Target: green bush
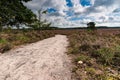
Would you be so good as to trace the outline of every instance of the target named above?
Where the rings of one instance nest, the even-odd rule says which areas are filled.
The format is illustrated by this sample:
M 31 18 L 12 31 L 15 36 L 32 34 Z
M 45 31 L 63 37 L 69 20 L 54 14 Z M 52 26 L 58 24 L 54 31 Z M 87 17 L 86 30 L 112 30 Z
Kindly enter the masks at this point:
M 96 51 L 97 60 L 100 62 L 101 62 L 106 65 L 109 65 L 113 63 L 114 54 L 113 50 L 112 50 L 109 48 L 102 48 Z
M 113 59 L 114 63 L 112 63 L 116 66 L 120 66 L 120 52 L 118 52 L 116 53 L 115 54 Z
M 114 58 L 113 59 L 114 63 L 112 63 L 116 66 L 120 66 L 120 46 L 116 46 L 118 47 L 115 47 Z
M 7 43 L 7 40 L 3 39 L 0 39 L 0 44 L 4 44 Z
M 94 68 L 89 67 L 85 68 L 85 69 L 89 75 L 94 75 L 96 71 Z
M 11 49 L 12 47 L 9 43 L 8 44 L 4 44 L 2 47 L 1 49 L 0 47 L 0 52 L 4 53 L 5 52 Z
M 16 39 L 23 42 L 24 43 L 25 42 L 29 42 L 29 38 L 23 35 L 19 36 L 16 36 Z
M 80 50 L 84 51 L 88 51 L 92 48 L 90 44 L 83 44 L 80 46 Z
M 86 62 L 90 60 L 90 57 L 85 55 L 82 55 L 82 54 L 74 60 L 77 62 L 80 61 Z
M 10 50 L 11 48 L 11 46 L 8 41 L 4 39 L 0 39 L 0 52 L 3 53 L 6 51 Z
M 78 54 L 80 51 L 78 47 L 73 47 L 69 49 L 70 51 L 69 52 L 73 54 Z

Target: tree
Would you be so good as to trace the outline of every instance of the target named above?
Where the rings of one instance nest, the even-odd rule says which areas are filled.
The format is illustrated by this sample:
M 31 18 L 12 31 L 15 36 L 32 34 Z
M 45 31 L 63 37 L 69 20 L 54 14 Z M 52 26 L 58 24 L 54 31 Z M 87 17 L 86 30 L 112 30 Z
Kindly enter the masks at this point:
M 95 22 L 91 22 L 87 23 L 87 28 L 93 30 L 95 29 Z
M 41 18 L 43 14 L 47 14 L 47 10 L 43 10 L 41 9 L 39 10 L 38 11 L 38 19 L 36 19 L 36 21 L 30 25 L 28 26 L 31 26 L 32 29 L 38 29 L 36 30 L 45 29 L 49 29 L 51 25 L 52 24 L 46 21 L 48 20 L 42 20 Z
M 41 18 L 42 14 L 47 14 L 47 10 L 42 11 L 42 9 L 38 10 L 38 16 L 39 14 L 38 18 L 39 17 L 38 21 L 39 27 L 42 27 L 42 24 L 46 23 L 46 20 L 42 21 L 41 22 Z
M 27 2 L 32 0 L 1 0 L 0 3 L 0 19 L 1 17 L 0 22 L 0 26 L 13 25 L 14 25 L 18 26 L 19 29 L 19 23 L 20 24 L 29 24 L 33 22 L 36 16 L 37 15 L 33 14 L 33 12 L 25 6 L 24 7 L 23 2 Z
M 0 16 L 0 33 L 2 30 L 1 22 L 2 18 Z

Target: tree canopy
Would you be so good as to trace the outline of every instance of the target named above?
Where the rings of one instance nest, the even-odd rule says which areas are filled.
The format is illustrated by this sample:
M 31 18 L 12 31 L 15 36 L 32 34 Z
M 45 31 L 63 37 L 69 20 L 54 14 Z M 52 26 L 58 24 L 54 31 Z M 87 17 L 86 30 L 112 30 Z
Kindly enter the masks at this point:
M 0 31 L 2 30 L 3 26 L 11 25 L 11 26 L 15 25 L 19 30 L 19 26 L 22 24 L 24 24 L 28 26 L 33 29 L 41 29 L 41 27 L 48 28 L 46 27 L 50 27 L 51 23 L 46 22 L 48 21 L 43 21 L 41 20 L 41 16 L 42 14 L 46 14 L 47 12 L 47 10 L 42 11 L 42 10 L 37 11 L 40 12 L 37 14 L 39 14 L 38 18 L 39 16 L 39 19 L 37 19 L 37 16 L 29 9 L 25 6 L 24 6 L 23 2 L 27 2 L 32 0 L 0 0 Z
M 15 25 L 24 23 L 22 24 L 28 24 L 33 22 L 36 17 L 36 16 L 35 13 L 34 15 L 32 11 L 25 6 L 24 7 L 23 2 L 27 2 L 32 0 L 0 0 L 0 26 L 11 25 Z
M 91 22 L 87 23 L 88 28 L 87 26 L 87 28 L 91 29 L 95 29 L 95 22 Z

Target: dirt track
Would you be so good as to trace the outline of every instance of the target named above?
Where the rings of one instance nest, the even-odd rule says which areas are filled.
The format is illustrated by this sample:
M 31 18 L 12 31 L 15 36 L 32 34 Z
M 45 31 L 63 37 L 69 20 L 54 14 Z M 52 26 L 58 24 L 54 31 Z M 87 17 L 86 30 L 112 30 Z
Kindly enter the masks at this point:
M 71 74 L 70 70 L 71 66 L 70 60 L 66 54 L 65 55 L 66 49 L 66 48 L 68 45 L 67 39 L 66 36 L 60 35 L 56 35 L 55 37 L 49 38 L 35 43 L 24 46 L 22 46 L 19 48 L 0 55 L 0 80 L 71 80 Z

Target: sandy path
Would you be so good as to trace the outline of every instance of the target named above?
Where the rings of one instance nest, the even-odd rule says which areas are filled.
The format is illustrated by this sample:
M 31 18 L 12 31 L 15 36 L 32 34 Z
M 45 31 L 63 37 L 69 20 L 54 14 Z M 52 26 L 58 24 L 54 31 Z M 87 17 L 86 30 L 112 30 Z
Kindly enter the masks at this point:
M 66 54 L 65 55 L 66 49 L 66 48 L 68 44 L 66 36 L 60 35 L 56 35 L 55 37 L 49 38 L 35 43 L 24 46 L 22 46 L 19 48 L 15 50 L 12 50 L 6 53 L 0 55 L 0 80 L 71 80 L 70 64 L 70 60 Z

